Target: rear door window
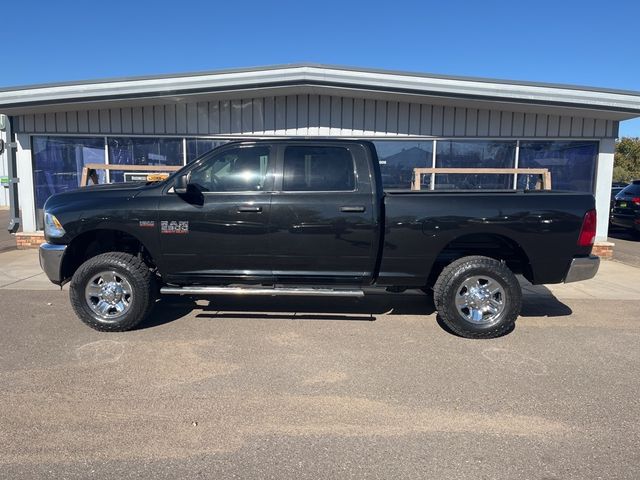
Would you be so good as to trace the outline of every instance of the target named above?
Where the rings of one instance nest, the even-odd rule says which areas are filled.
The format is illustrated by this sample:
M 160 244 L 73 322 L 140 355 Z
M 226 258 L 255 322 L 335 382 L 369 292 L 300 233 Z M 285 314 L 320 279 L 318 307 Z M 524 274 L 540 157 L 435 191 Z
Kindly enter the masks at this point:
M 348 149 L 343 147 L 301 146 L 288 146 L 284 154 L 283 191 L 353 191 L 355 187 L 355 178 L 353 157 Z
M 623 189 L 621 193 L 625 195 L 640 195 L 640 184 L 630 184 Z

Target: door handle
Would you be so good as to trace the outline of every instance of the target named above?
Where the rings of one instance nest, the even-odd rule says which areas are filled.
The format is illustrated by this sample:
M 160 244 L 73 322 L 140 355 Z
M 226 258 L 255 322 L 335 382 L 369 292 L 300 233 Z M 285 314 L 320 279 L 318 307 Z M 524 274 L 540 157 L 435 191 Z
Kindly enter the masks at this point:
M 340 206 L 340 211 L 346 213 L 361 213 L 365 212 L 365 206 L 342 206 L 341 208 Z
M 238 213 L 258 213 L 262 212 L 262 207 L 256 206 L 241 206 L 237 209 Z

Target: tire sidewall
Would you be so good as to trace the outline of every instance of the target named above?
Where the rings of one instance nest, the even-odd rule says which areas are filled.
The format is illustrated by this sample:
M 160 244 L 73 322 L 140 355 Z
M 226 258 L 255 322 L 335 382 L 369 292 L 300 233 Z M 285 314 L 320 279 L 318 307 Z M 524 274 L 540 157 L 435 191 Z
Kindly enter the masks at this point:
M 506 325 L 511 325 L 517 318 L 520 310 L 521 296 L 520 287 L 512 273 L 503 265 L 496 261 L 495 268 L 491 268 L 475 265 L 470 265 L 457 271 L 450 281 L 443 301 L 447 316 L 454 316 L 457 329 L 463 331 L 458 333 L 481 333 L 504 330 Z M 455 304 L 456 296 L 464 281 L 472 276 L 480 276 L 487 277 L 500 284 L 505 293 L 505 305 L 503 310 L 495 320 L 486 324 L 478 324 L 469 321 L 460 314 Z
M 74 309 L 82 321 L 94 328 L 107 331 L 117 331 L 130 329 L 138 323 L 141 318 L 145 316 L 148 300 L 151 293 L 150 284 L 131 271 L 130 265 L 124 260 L 113 258 L 108 258 L 106 253 L 95 257 L 82 264 L 72 277 L 70 288 L 70 295 Z M 85 290 L 88 283 L 94 276 L 103 271 L 113 271 L 127 280 L 132 287 L 132 303 L 128 311 L 119 318 L 112 320 L 105 320 L 98 316 L 89 306 L 85 298 Z

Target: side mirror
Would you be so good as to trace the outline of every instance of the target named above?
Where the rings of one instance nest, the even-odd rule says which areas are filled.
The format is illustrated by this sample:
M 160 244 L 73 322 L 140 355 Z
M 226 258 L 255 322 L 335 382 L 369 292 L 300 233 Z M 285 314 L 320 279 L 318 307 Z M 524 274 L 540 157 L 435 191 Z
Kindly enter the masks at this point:
M 187 193 L 189 181 L 189 176 L 190 175 L 186 174 L 185 175 L 181 175 L 177 177 L 176 182 L 174 186 L 174 190 L 176 194 L 180 194 L 183 195 Z

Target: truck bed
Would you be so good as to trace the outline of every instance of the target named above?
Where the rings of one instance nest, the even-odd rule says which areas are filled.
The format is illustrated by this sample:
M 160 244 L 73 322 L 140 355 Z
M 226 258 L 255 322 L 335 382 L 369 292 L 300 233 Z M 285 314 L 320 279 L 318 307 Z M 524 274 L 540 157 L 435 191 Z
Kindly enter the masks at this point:
M 464 249 L 472 246 L 490 249 L 510 247 L 520 252 L 526 259 L 513 267 L 535 284 L 562 282 L 572 256 L 589 254 L 589 250 L 576 244 L 585 212 L 594 208 L 595 200 L 591 194 L 559 191 L 486 190 L 428 190 L 424 191 L 389 191 L 384 194 L 385 231 L 378 282 L 382 285 L 392 285 L 404 282 L 408 285 L 425 285 L 432 270 L 453 249 Z

